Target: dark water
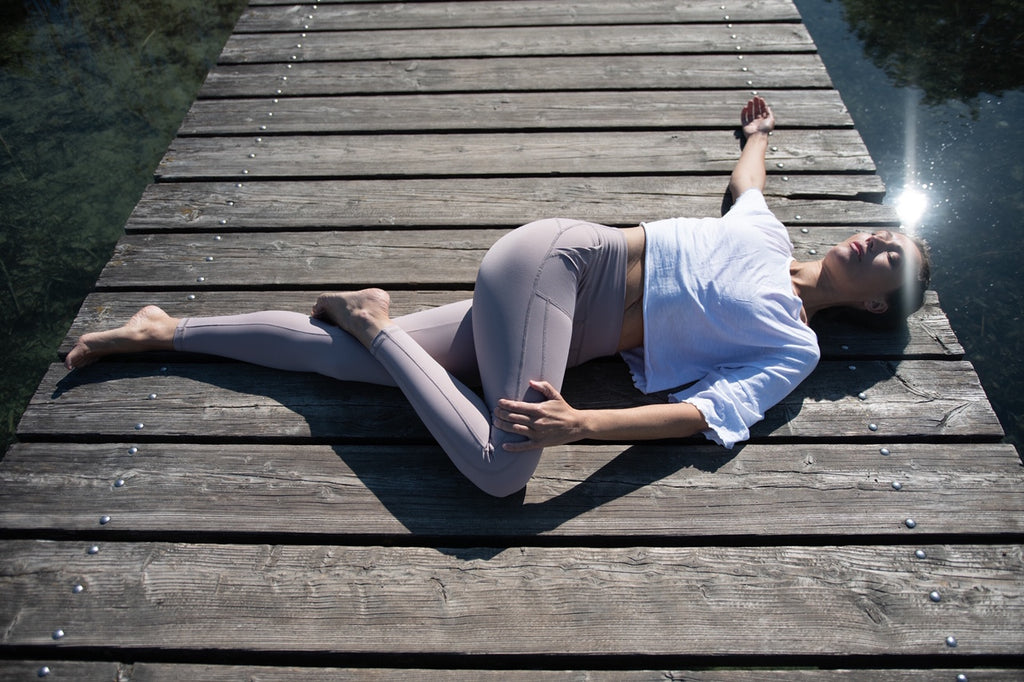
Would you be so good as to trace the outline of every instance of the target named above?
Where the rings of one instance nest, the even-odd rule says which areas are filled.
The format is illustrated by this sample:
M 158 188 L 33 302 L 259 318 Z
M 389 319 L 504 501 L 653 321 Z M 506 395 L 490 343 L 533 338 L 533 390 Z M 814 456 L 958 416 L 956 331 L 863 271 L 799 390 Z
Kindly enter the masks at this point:
M 82 301 L 94 283 L 133 208 L 245 4 L 245 0 L 134 0 L 122 3 L 105 0 L 0 0 L 0 321 L 0 457 L 7 448 L 18 420 Z
M 1024 435 L 1024 234 L 1024 159 L 1020 149 L 1024 119 L 1024 1 L 794 0 L 805 23 L 888 188 L 887 202 L 896 205 L 905 187 L 919 192 L 925 210 L 914 230 L 930 242 L 933 254 L 933 285 L 1010 439 L 1021 451 Z
M 127 4 L 101 0 L 0 0 L 0 369 L 0 454 L 6 449 L 20 415 L 120 234 L 126 221 L 246 0 L 136 0 Z M 1024 364 L 1021 360 L 1024 301 L 1020 228 L 1024 211 L 1024 164 L 1019 149 L 1023 117 L 1024 15 L 1019 2 L 989 1 L 795 0 L 825 62 L 879 168 L 893 203 L 904 186 L 923 191 L 927 208 L 915 229 L 932 243 L 935 263 L 934 285 L 1012 441 L 1020 445 L 1024 434 Z

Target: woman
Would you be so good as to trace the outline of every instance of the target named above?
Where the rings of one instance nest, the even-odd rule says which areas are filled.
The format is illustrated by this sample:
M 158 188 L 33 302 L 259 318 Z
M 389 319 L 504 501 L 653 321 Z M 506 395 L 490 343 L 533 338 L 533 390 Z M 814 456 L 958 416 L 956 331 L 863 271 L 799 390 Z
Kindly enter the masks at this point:
M 156 349 L 210 353 L 283 369 L 318 372 L 334 378 L 398 386 L 457 467 L 480 488 L 496 497 L 511 494 L 526 485 L 545 447 L 583 439 L 628 440 L 685 437 L 700 433 L 728 447 L 749 436 L 749 428 L 811 372 L 820 358 L 815 336 L 807 323 L 819 310 L 842 305 L 882 314 L 902 300 L 895 292 L 923 292 L 927 279 L 927 255 L 905 235 L 885 232 L 853 235 L 815 262 L 794 262 L 786 230 L 764 204 L 765 155 L 775 118 L 763 98 L 753 98 L 740 112 L 745 143 L 728 185 L 735 204 L 723 218 L 662 220 L 623 230 L 575 220 L 548 219 L 526 225 L 501 238 L 483 258 L 472 300 L 391 319 L 388 294 L 378 289 L 320 295 L 310 315 L 273 311 L 226 317 L 174 319 L 153 305 L 142 309 L 120 329 L 83 335 L 66 359 L 68 368 L 81 367 L 107 354 Z M 566 368 L 616 352 L 623 353 L 640 391 L 655 392 L 690 384 L 672 394 L 668 403 L 613 410 L 575 410 L 558 394 Z M 462 382 L 478 375 L 483 387 L 483 400 Z

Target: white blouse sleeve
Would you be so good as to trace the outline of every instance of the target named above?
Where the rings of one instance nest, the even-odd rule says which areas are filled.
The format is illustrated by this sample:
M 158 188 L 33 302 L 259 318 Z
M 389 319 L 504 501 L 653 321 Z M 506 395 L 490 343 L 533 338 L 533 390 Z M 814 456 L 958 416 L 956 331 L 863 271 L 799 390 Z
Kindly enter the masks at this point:
M 808 346 L 789 346 L 763 358 L 759 363 L 715 368 L 703 378 L 690 386 L 669 396 L 670 401 L 691 403 L 700 411 L 710 428 L 703 433 L 707 438 L 728 448 L 750 437 L 749 427 L 762 419 L 766 411 L 784 398 L 811 373 L 817 364 L 820 354 L 816 345 Z

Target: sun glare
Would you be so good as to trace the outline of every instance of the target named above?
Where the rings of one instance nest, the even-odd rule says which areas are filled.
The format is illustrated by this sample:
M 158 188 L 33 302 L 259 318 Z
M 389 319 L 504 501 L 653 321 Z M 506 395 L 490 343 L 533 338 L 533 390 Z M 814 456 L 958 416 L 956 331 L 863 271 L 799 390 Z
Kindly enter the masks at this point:
M 912 231 L 919 224 L 925 213 L 928 207 L 928 196 L 922 191 L 912 188 L 905 188 L 896 200 L 895 209 L 900 220 L 905 229 Z

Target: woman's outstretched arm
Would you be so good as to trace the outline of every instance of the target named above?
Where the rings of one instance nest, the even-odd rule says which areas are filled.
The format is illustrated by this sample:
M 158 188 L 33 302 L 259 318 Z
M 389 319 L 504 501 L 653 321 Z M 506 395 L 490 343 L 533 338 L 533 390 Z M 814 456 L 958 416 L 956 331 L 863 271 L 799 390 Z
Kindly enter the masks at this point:
M 506 443 L 504 447 L 508 452 L 563 444 L 585 439 L 616 441 L 649 440 L 687 437 L 707 430 L 708 426 L 701 412 L 690 403 L 667 403 L 615 409 L 579 410 L 571 407 L 551 385 L 542 381 L 531 381 L 531 387 L 543 394 L 548 399 L 537 403 L 507 400 L 500 400 L 494 412 L 493 424 L 499 429 L 529 438 L 525 443 Z
M 729 189 L 734 201 L 747 190 L 753 188 L 764 190 L 766 180 L 765 158 L 768 146 L 769 134 L 775 127 L 775 120 L 772 111 L 763 98 L 755 97 L 746 104 L 741 113 L 741 123 L 745 141 L 741 155 L 731 175 Z

